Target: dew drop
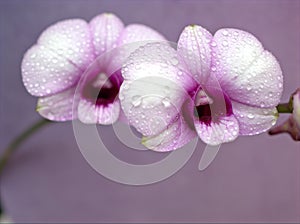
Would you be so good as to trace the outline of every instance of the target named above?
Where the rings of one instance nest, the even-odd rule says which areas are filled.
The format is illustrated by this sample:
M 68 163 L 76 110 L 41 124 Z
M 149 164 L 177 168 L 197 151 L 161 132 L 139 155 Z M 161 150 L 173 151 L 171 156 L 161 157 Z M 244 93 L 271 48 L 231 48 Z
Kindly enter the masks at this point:
M 228 35 L 228 31 L 227 30 L 223 30 L 222 33 L 225 37 L 226 36 Z
M 254 115 L 253 114 L 249 114 L 246 116 L 250 119 L 253 119 L 254 117 Z
M 214 42 L 211 42 L 211 46 L 214 47 L 218 46 L 217 45 L 216 42 L 212 41 Z
M 228 47 L 228 43 L 225 39 L 222 43 L 222 45 L 226 47 L 227 45 Z
M 176 58 L 172 58 L 171 60 L 171 64 L 175 66 L 179 63 L 177 59 Z

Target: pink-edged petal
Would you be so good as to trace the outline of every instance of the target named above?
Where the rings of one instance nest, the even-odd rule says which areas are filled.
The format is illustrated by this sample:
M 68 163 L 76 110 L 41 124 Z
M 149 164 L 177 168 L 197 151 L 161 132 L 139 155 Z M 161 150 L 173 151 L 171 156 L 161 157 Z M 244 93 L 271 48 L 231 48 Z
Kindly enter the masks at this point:
M 201 140 L 207 144 L 212 145 L 218 145 L 223 143 L 232 141 L 236 139 L 239 133 L 239 125 L 237 119 L 233 116 L 235 115 L 229 115 L 231 116 L 227 116 L 216 118 L 218 119 L 212 120 L 209 125 L 205 122 L 202 122 L 198 120 L 195 120 L 194 124 L 197 132 Z
M 181 106 L 188 96 L 184 89 L 182 87 L 168 79 L 155 76 L 146 77 L 134 80 L 125 80 L 121 87 L 119 97 L 121 104 L 123 110 L 128 119 L 130 124 L 136 128 L 139 132 L 146 136 L 156 135 L 166 128 L 181 110 Z
M 141 47 L 129 56 L 128 62 L 122 69 L 122 75 L 125 80 L 122 85 L 120 91 L 120 98 L 123 111 L 128 118 L 131 125 L 137 128 L 137 130 L 146 136 L 156 135 L 166 128 L 179 112 L 183 103 L 187 98 L 187 92 L 195 87 L 196 82 L 182 71 L 175 50 L 165 42 L 158 43 L 150 43 L 145 46 Z
M 135 50 L 126 61 L 122 68 L 122 75 L 125 80 L 134 80 L 146 77 L 155 77 L 167 79 L 175 83 L 185 89 L 189 91 L 196 88 L 197 84 L 187 73 L 187 72 L 179 62 L 177 53 L 175 49 L 170 46 L 168 42 L 152 42 Z
M 185 67 L 194 78 L 201 84 L 205 83 L 210 73 L 211 61 L 211 43 L 213 39 L 212 35 L 205 29 L 200 26 L 194 25 L 190 25 L 185 28 L 181 34 L 179 38 L 178 45 L 178 52 L 180 59 L 185 66 Z
M 194 138 L 196 137 L 196 132 L 190 128 L 188 124 L 186 122 L 183 116 L 179 115 L 178 115 L 174 121 L 164 130 L 160 133 L 154 136 L 151 136 L 143 137 L 142 144 L 149 149 L 156 151 L 163 152 L 171 151 L 180 148 L 189 142 Z
M 45 47 L 40 45 L 33 45 L 25 54 L 21 65 L 22 69 L 22 76 L 24 84 L 26 88 L 29 93 L 35 96 L 45 96 L 57 93 L 62 91 L 68 88 L 76 83 L 79 77 L 83 72 L 75 66 L 66 59 L 62 57 Z
M 94 59 L 94 53 L 89 26 L 87 22 L 81 19 L 71 19 L 56 23 L 45 30 L 41 35 L 38 40 L 38 45 L 41 45 L 52 51 L 59 56 L 63 57 L 83 71 L 84 71 L 87 67 Z
M 130 24 L 132 25 L 128 25 L 123 31 L 120 37 L 118 42 L 119 46 L 135 42 L 146 41 L 166 41 L 165 37 L 153 29 L 147 26 L 139 24 Z
M 96 56 L 100 56 L 100 55 L 109 51 L 116 47 L 117 47 L 117 42 L 124 28 L 124 24 L 123 23 L 118 17 L 113 14 L 109 13 L 105 13 L 99 15 L 92 19 L 90 23 L 90 27 L 92 35 L 93 43 L 95 51 Z
M 96 123 L 104 125 L 109 125 L 113 123 L 118 119 L 120 112 L 120 104 L 118 100 L 116 100 L 112 103 L 105 105 L 97 105 L 94 103 L 88 100 L 84 99 L 80 99 L 78 107 L 78 117 L 81 122 L 88 124 L 96 124 Z
M 275 124 L 278 117 L 278 113 L 275 107 L 271 108 L 262 108 L 254 107 L 246 105 L 233 101 L 232 102 L 232 106 L 233 112 L 239 123 L 240 131 L 239 129 L 239 134 L 242 135 L 253 135 L 262 133 L 269 129 Z
M 121 68 L 127 62 L 130 55 L 132 53 L 139 48 L 146 46 L 148 44 L 160 43 L 166 46 L 170 46 L 169 45 L 165 38 L 160 34 L 156 31 L 149 27 L 143 25 L 137 24 L 133 24 L 126 27 L 121 34 L 118 40 L 118 46 L 111 54 L 114 56 L 109 58 L 112 58 L 108 67 L 111 71 L 115 71 Z
M 282 84 L 283 80 L 282 76 L 282 72 L 276 58 L 270 53 L 264 50 L 262 45 L 254 36 L 247 32 L 235 29 L 220 29 L 214 36 L 213 54 L 212 71 L 212 75 L 217 77 L 223 89 L 224 89 L 231 99 L 243 103 L 254 106 L 265 107 L 272 107 L 277 105 L 281 96 L 282 90 Z
M 39 98 L 38 100 L 37 109 L 38 113 L 42 116 L 50 120 L 55 121 L 62 121 L 73 120 L 77 118 L 77 110 L 75 109 L 73 112 L 73 108 L 78 108 L 77 107 L 78 103 L 78 95 L 75 97 L 75 87 L 69 89 L 51 96 Z

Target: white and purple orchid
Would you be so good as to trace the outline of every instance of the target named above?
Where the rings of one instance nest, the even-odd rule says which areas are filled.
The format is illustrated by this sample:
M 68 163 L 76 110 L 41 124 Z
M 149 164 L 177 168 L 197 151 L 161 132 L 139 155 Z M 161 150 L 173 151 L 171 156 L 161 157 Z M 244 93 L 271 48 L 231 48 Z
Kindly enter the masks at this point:
M 124 81 L 120 91 L 120 99 L 123 110 L 128 119 L 129 123 L 144 135 L 142 142 L 146 147 L 158 151 L 169 151 L 179 148 L 198 135 L 204 142 L 210 145 L 217 145 L 235 140 L 240 135 L 253 135 L 261 133 L 267 130 L 275 124 L 277 117 L 276 106 L 279 102 L 282 93 L 283 85 L 282 71 L 275 57 L 263 48 L 262 44 L 250 33 L 236 29 L 222 29 L 216 32 L 214 36 L 205 29 L 196 25 L 186 27 L 180 36 L 176 49 L 164 43 L 149 44 L 134 52 L 130 57 L 130 62 L 125 65 L 122 70 Z
M 64 121 L 78 118 L 85 123 L 90 123 L 111 124 L 118 119 L 120 112 L 120 104 L 118 98 L 119 89 L 123 80 L 119 70 L 112 70 L 116 68 L 110 63 L 114 58 L 115 54 L 108 54 L 110 57 L 102 57 L 103 61 L 99 60 L 99 66 L 93 66 L 93 70 L 89 69 L 87 76 L 82 87 L 74 97 L 77 85 L 79 81 L 87 70 L 90 64 L 100 57 L 113 49 L 126 44 L 138 41 L 154 40 L 161 41 L 165 40 L 163 36 L 149 27 L 137 24 L 133 24 L 126 27 L 119 18 L 112 14 L 105 13 L 97 16 L 88 23 L 81 19 L 72 19 L 59 22 L 46 29 L 39 37 L 37 43 L 28 50 L 25 55 L 22 62 L 22 73 L 24 85 L 30 94 L 39 97 L 37 111 L 44 117 L 50 120 L 59 121 Z M 73 105 L 75 109 L 73 114 Z

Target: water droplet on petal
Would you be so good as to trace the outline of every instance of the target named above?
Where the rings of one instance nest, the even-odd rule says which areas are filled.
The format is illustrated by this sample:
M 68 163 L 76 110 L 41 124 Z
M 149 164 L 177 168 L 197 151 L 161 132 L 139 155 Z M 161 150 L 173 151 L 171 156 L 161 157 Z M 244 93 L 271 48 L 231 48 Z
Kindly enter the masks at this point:
M 211 44 L 212 47 L 216 47 L 217 46 L 216 42 L 212 41 Z
M 228 43 L 225 39 L 222 43 L 222 45 L 226 47 L 227 45 L 228 47 Z
M 249 114 L 246 116 L 250 119 L 253 119 L 254 117 L 254 115 L 253 114 Z
M 223 30 L 222 33 L 225 37 L 226 36 L 228 35 L 228 31 L 227 30 Z

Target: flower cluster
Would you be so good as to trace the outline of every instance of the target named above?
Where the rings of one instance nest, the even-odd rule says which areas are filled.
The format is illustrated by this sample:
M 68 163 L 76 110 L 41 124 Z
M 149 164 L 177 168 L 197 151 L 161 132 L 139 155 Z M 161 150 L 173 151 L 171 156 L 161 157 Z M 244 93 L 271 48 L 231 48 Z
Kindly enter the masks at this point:
M 236 29 L 222 29 L 213 34 L 198 25 L 187 26 L 181 34 L 175 47 L 160 34 L 147 26 L 135 24 L 124 27 L 122 21 L 113 14 L 101 14 L 88 23 L 79 19 L 63 21 L 51 26 L 42 33 L 36 44 L 27 51 L 22 62 L 22 72 L 24 84 L 30 94 L 39 97 L 37 110 L 45 118 L 57 121 L 64 121 L 78 118 L 84 123 L 112 124 L 122 116 L 143 135 L 142 143 L 148 148 L 158 151 L 170 151 L 181 147 L 197 136 L 207 144 L 216 145 L 236 139 L 238 135 L 252 135 L 261 133 L 269 129 L 275 124 L 277 117 L 276 107 L 280 99 L 283 86 L 282 72 L 276 59 L 271 53 L 264 49 L 261 43 L 250 33 Z M 129 44 L 134 47 L 123 47 Z

